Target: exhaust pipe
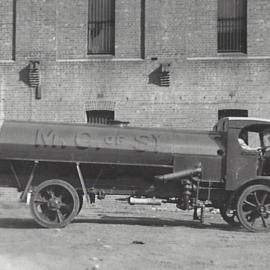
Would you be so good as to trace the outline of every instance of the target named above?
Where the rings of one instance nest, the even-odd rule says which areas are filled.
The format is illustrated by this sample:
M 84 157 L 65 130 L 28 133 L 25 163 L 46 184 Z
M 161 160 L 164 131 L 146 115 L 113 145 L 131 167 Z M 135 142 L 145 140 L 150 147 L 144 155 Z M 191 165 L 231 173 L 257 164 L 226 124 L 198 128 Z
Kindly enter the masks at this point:
M 161 205 L 162 201 L 160 199 L 150 198 L 139 198 L 129 197 L 129 201 L 128 199 L 129 204 L 133 205 L 137 204 L 138 205 Z

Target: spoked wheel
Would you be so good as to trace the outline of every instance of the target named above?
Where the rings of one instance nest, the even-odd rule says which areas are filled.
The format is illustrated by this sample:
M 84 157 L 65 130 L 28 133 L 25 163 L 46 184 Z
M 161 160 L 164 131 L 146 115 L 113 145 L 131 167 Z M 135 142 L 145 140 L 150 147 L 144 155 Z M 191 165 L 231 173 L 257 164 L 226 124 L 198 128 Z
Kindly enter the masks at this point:
M 43 227 L 50 228 L 58 228 L 66 226 L 70 222 L 72 221 L 77 214 L 79 210 L 79 199 L 78 194 L 72 185 L 64 181 L 60 180 L 48 180 L 39 185 L 33 194 L 31 199 L 30 204 L 31 211 L 35 221 Z
M 237 205 L 237 211 L 238 217 L 242 225 L 248 230 L 253 232 L 270 231 L 270 187 L 263 185 L 254 185 L 249 187 L 248 187 L 243 191 L 238 200 Z
M 225 206 L 220 208 L 220 213 L 222 217 L 224 220 L 225 221 L 230 225 L 234 227 L 239 227 L 240 225 L 240 223 L 236 213 L 236 210 L 228 210 Z

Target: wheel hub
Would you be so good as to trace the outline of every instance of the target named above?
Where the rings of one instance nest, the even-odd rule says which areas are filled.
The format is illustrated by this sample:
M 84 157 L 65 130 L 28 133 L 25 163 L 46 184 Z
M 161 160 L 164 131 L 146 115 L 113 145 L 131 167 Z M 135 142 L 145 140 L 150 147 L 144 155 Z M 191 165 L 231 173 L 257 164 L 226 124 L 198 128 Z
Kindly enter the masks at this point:
M 266 209 L 264 205 L 259 205 L 257 210 L 259 210 L 257 211 L 261 214 L 265 214 L 266 213 Z
M 60 209 L 61 205 L 61 203 L 58 199 L 54 198 L 56 199 L 50 199 L 48 203 L 49 208 L 52 208 L 50 209 L 55 210 Z

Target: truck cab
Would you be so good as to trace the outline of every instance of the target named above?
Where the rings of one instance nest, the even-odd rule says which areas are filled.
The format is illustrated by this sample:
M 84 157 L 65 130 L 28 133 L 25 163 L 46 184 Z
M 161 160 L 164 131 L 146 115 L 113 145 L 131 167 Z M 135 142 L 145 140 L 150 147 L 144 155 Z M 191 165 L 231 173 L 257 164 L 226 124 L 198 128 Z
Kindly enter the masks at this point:
M 230 224 L 236 226 L 241 225 L 250 231 L 256 232 L 259 231 L 270 231 L 270 150 L 270 121 L 266 119 L 262 119 L 241 117 L 228 117 L 220 120 L 214 128 L 215 131 L 223 134 L 225 162 L 223 163 L 225 188 L 226 193 L 224 205 L 220 208 L 222 217 Z
M 225 174 L 226 190 L 232 191 L 237 189 L 251 180 L 262 176 L 269 175 L 270 171 L 267 165 L 269 162 L 270 130 L 270 120 L 252 118 L 238 117 L 228 117 L 220 120 L 214 128 L 217 132 L 223 133 L 225 146 L 226 163 L 224 164 L 225 168 Z

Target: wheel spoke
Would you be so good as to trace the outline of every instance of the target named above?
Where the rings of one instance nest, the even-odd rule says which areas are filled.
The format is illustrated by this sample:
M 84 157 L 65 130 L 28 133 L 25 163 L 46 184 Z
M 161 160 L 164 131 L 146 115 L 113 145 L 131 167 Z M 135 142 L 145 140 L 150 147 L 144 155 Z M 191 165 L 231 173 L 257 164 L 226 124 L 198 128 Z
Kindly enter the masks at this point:
M 264 217 L 263 216 L 262 214 L 261 217 L 264 227 L 267 228 L 268 226 L 266 222 Z
M 44 197 L 40 195 L 38 198 L 34 199 L 34 203 L 41 204 L 47 204 L 48 202 L 48 200 Z
M 264 193 L 263 197 L 261 201 L 261 204 L 264 204 L 267 197 L 268 197 L 268 193 Z
M 34 200 L 34 203 L 41 204 L 46 204 L 49 202 L 45 200 Z
M 59 205 L 61 206 L 59 207 L 68 208 L 68 204 L 61 202 Z
M 254 190 L 253 194 L 255 198 L 257 205 L 260 205 L 260 203 L 257 196 L 257 192 L 255 191 Z
M 248 211 L 243 211 L 245 217 L 246 217 L 254 212 L 255 211 L 250 210 Z
M 257 206 L 254 204 L 246 200 L 244 200 L 243 203 L 245 203 L 251 206 L 256 208 Z
M 60 224 L 61 223 L 62 223 L 64 219 L 64 218 L 60 210 L 61 209 L 57 209 L 57 216 Z

